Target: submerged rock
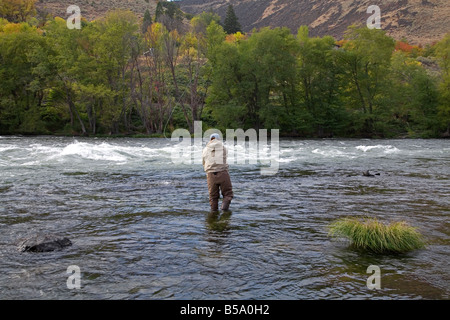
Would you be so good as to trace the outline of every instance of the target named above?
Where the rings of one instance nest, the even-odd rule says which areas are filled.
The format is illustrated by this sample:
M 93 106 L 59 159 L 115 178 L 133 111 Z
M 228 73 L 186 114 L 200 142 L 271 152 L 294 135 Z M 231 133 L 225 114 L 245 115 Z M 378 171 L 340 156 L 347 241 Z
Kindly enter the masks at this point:
M 362 176 L 370 177 L 374 177 L 376 175 L 380 175 L 380 173 L 371 174 L 369 171 L 370 170 L 367 170 L 362 173 L 364 175 Z
M 47 252 L 61 249 L 68 246 L 72 245 L 72 242 L 68 238 L 64 237 L 60 237 L 53 235 L 45 234 L 47 235 L 38 235 L 28 238 L 21 243 L 20 247 L 20 251 L 25 252 Z

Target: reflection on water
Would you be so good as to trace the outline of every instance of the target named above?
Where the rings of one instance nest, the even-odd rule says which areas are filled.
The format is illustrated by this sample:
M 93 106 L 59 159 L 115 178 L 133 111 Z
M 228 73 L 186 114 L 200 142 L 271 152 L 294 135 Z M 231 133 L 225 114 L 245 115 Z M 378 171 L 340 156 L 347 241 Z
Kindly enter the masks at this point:
M 225 211 L 221 213 L 221 212 L 217 211 L 213 211 L 208 213 L 206 219 L 207 227 L 211 230 L 216 231 L 222 233 L 225 231 L 229 230 L 229 222 L 231 215 L 231 211 Z
M 235 197 L 228 212 L 210 213 L 205 175 L 200 165 L 174 165 L 169 161 L 174 145 L 166 139 L 90 139 L 1 137 L 0 149 L 0 299 L 12 299 L 379 299 L 449 299 L 450 278 L 448 264 L 450 238 L 449 227 L 450 200 L 449 171 L 450 150 L 447 140 L 282 140 L 280 144 L 280 170 L 275 176 L 261 176 L 258 164 L 230 165 L 230 171 Z M 333 220 L 347 216 L 374 216 L 382 220 L 405 220 L 423 233 L 428 243 L 427 248 L 401 255 L 376 255 L 351 249 L 346 243 L 332 240 L 327 235 L 327 227 Z M 39 254 L 18 252 L 20 240 L 39 233 L 56 233 L 70 238 L 73 245 L 63 250 Z M 366 285 L 368 265 L 378 265 L 381 270 L 381 290 L 369 290 Z M 81 272 L 81 290 L 69 290 L 66 285 L 70 265 L 79 265 Z M 381 175 L 365 178 L 361 173 L 367 170 Z

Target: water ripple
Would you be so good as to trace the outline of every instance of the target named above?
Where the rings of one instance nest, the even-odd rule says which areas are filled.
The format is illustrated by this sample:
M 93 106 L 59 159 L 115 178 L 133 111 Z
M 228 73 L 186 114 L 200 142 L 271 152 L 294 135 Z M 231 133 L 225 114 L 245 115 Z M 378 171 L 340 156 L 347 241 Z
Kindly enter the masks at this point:
M 172 145 L 165 139 L 80 139 L 40 137 L 14 138 L 3 137 L 0 141 L 0 260 L 0 298 L 11 299 L 338 299 L 449 299 L 450 278 L 447 268 L 450 239 L 448 220 L 450 204 L 449 169 L 450 151 L 443 140 L 380 140 L 284 140 L 280 143 L 282 162 L 277 176 L 264 176 L 252 165 L 229 165 L 235 196 L 232 205 L 232 213 L 215 215 L 209 214 L 206 181 L 200 165 L 169 165 Z M 344 243 L 332 241 L 327 237 L 327 226 L 332 220 L 347 216 L 375 216 L 384 220 L 406 220 L 423 232 L 429 243 L 426 249 L 400 256 L 380 256 L 354 251 Z M 74 244 L 60 251 L 40 254 L 26 254 L 18 252 L 17 241 L 38 232 L 65 234 Z M 372 264 L 380 265 L 382 272 L 382 291 L 372 291 L 366 287 L 367 267 Z M 74 291 L 66 287 L 67 269 L 72 264 L 81 268 L 82 290 Z M 369 178 L 360 174 L 366 170 L 380 174 Z

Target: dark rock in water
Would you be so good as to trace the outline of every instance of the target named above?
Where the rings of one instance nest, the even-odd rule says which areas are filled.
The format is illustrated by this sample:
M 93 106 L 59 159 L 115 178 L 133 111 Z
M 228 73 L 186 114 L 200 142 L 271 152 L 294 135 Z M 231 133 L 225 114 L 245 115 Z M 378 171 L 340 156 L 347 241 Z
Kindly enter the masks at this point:
M 53 235 L 38 235 L 29 238 L 23 241 L 19 249 L 23 252 L 47 252 L 61 249 L 68 246 L 72 245 L 72 242 L 67 238 L 58 237 Z
M 363 172 L 363 176 L 370 177 L 374 177 L 376 175 L 380 175 L 380 173 L 371 174 L 368 169 L 367 171 Z
M 369 170 L 368 170 L 364 172 L 363 171 L 363 176 L 369 177 L 373 177 L 374 175 L 369 172 Z

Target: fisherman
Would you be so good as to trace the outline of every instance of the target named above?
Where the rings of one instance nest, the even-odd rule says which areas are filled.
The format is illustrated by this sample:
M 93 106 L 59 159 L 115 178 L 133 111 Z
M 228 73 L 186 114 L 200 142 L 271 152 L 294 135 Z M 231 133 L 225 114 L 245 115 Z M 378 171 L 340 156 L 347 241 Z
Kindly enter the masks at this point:
M 210 136 L 210 140 L 207 144 L 202 153 L 202 161 L 204 169 L 207 175 L 207 180 L 209 195 L 209 199 L 211 211 L 218 211 L 218 205 L 220 194 L 219 189 L 223 197 L 221 210 L 228 211 L 233 195 L 231 180 L 228 171 L 229 167 L 227 163 L 227 149 L 220 140 L 219 134 L 214 133 Z

